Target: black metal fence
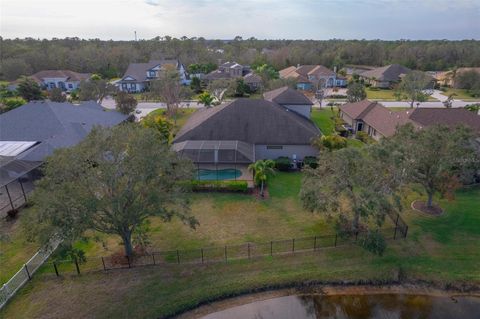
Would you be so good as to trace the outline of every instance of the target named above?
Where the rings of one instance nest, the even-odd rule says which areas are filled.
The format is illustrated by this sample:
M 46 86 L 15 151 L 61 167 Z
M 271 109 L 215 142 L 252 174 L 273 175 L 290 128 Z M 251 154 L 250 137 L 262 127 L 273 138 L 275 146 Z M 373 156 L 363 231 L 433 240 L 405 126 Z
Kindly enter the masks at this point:
M 215 246 L 184 250 L 153 251 L 142 254 L 137 254 L 132 257 L 115 255 L 104 257 L 90 257 L 86 263 L 82 264 L 74 260 L 57 261 L 51 262 L 47 266 L 59 276 L 63 273 L 76 273 L 80 274 L 82 271 L 99 270 L 105 270 L 131 268 L 151 265 L 178 264 L 198 264 L 215 263 L 246 259 L 251 259 L 259 257 L 274 256 L 316 251 L 323 249 L 355 244 L 359 242 L 367 236 L 368 232 L 359 232 L 347 238 L 336 234 L 280 240 L 260 243 L 249 242 L 236 245 Z M 384 228 L 377 230 L 388 240 L 395 240 L 405 238 L 407 234 L 406 229 L 398 222 L 396 227 Z

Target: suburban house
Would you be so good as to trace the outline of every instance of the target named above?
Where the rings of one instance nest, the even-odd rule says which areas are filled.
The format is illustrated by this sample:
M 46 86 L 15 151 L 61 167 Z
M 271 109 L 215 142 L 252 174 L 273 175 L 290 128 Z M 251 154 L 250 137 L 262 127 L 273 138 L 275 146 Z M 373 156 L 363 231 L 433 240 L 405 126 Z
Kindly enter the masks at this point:
M 305 117 L 310 119 L 313 104 L 310 99 L 303 94 L 286 86 L 284 87 L 270 91 L 264 93 L 263 96 L 265 100 L 278 104 Z
M 244 83 L 249 86 L 250 90 L 254 92 L 261 88 L 263 83 L 262 79 L 259 75 L 252 72 L 247 74 L 242 78 L 244 79 Z
M 87 80 L 91 77 L 91 73 L 80 73 L 68 70 L 44 70 L 36 73 L 30 76 L 29 77 L 39 84 L 43 89 L 50 90 L 54 88 L 59 88 L 63 91 L 69 92 L 74 90 L 78 88 L 81 81 Z
M 345 104 L 340 106 L 340 116 L 347 124 L 351 126 L 354 133 L 361 131 L 365 132 L 375 140 L 394 135 L 397 127 L 410 123 L 419 128 L 427 127 L 432 125 L 439 124 L 450 126 L 464 125 L 469 127 L 480 136 L 480 116 L 462 108 L 419 108 L 402 111 L 391 111 L 380 103 L 367 100 L 358 102 Z
M 297 84 L 297 88 L 301 90 L 316 90 L 324 88 L 337 87 L 343 87 L 347 85 L 347 80 L 343 77 L 339 76 L 333 71 L 321 65 L 298 65 L 297 67 L 293 66 L 288 67 L 279 71 L 280 78 L 285 79 L 295 79 Z
M 308 118 L 277 103 L 264 99 L 246 99 L 242 98 L 216 107 L 201 109 L 194 113 L 177 135 L 173 142 L 173 149 L 192 160 L 200 168 L 206 169 L 220 166 L 227 169 L 242 168 L 245 173 L 247 165 L 261 159 L 275 159 L 282 156 L 287 157 L 293 162 L 301 161 L 307 156 L 318 156 L 318 150 L 311 145 L 312 140 L 321 134 L 315 124 Z M 296 103 L 286 101 L 287 106 Z
M 203 77 L 203 80 L 210 81 L 222 79 L 226 79 L 239 78 L 243 77 L 251 72 L 250 67 L 242 65 L 236 62 L 225 62 L 218 67 L 218 69 L 211 72 L 207 74 Z
M 433 77 L 439 85 L 444 86 L 453 87 L 457 88 L 458 86 L 458 76 L 467 72 L 473 71 L 479 74 L 480 74 L 480 67 L 464 67 L 449 71 L 431 72 Z
M 375 69 L 375 67 L 374 66 L 362 65 L 356 65 L 348 64 L 350 65 L 345 65 L 343 69 L 344 70 L 346 75 L 349 76 L 353 76 L 354 74 L 358 75 L 363 72 L 368 71 Z
M 382 88 L 390 88 L 401 81 L 402 77 L 412 71 L 410 69 L 398 64 L 392 64 L 362 72 L 359 74 L 360 78 L 373 87 Z
M 6 207 L 7 211 L 17 208 L 15 201 L 10 198 L 16 190 L 20 192 L 19 182 L 23 192 L 24 188 L 32 189 L 32 180 L 36 177 L 35 171 L 43 162 L 47 156 L 52 155 L 55 149 L 74 146 L 85 138 L 94 126 L 110 127 L 121 123 L 127 120 L 128 116 L 115 111 L 107 111 L 98 104 L 92 101 L 76 105 L 68 103 L 60 103 L 45 101 L 38 101 L 29 103 L 0 115 L 0 188 L 5 186 L 9 191 L 0 193 L 0 204 L 8 204 L 0 207 Z
M 149 81 L 157 80 L 165 69 L 170 68 L 176 69 L 179 74 L 181 83 L 185 85 L 189 84 L 188 76 L 184 66 L 179 60 L 152 60 L 147 63 L 131 63 L 123 76 L 117 83 L 119 90 L 132 93 L 142 92 L 149 89 Z

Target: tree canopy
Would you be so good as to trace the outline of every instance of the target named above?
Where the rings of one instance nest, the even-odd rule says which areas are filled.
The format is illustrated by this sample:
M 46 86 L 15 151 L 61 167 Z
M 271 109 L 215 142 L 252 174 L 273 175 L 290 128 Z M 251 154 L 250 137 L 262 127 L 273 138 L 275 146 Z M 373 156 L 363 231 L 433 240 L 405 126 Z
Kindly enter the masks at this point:
M 367 95 L 365 88 L 365 87 L 362 83 L 358 82 L 353 82 L 348 85 L 347 94 L 347 101 L 351 103 L 354 102 L 358 102 L 363 100 L 366 99 Z
M 84 141 L 72 148 L 61 149 L 57 151 L 47 160 L 43 171 L 45 176 L 37 183 L 33 199 L 36 209 L 36 215 L 28 222 L 33 232 L 44 239 L 54 235 L 70 243 L 85 235 L 86 230 L 94 230 L 102 233 L 118 235 L 122 240 L 127 256 L 133 253 L 132 239 L 142 228 L 150 216 L 157 216 L 167 223 L 175 216 L 194 228 L 197 222 L 194 217 L 190 214 L 184 181 L 192 178 L 193 170 L 191 163 L 181 158 L 159 139 L 154 130 L 143 128 L 136 124 L 125 124 L 110 128 L 94 128 Z
M 23 77 L 18 83 L 17 92 L 21 97 L 27 101 L 38 100 L 42 100 L 43 98 L 42 91 L 39 85 L 32 79 L 27 77 Z
M 138 103 L 134 96 L 129 94 L 126 92 L 121 91 L 119 92 L 118 92 L 115 98 L 116 105 L 116 109 L 120 112 L 127 115 L 133 113 Z

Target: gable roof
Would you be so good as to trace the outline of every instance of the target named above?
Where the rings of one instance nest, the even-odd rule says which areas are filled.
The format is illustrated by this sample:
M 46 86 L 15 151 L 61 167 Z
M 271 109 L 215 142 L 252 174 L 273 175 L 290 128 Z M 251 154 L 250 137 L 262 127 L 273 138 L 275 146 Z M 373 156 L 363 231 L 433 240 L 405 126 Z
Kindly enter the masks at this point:
M 266 100 L 244 99 L 238 99 L 226 104 L 212 108 L 201 109 L 194 113 L 177 135 L 174 141 L 176 143 L 188 140 L 236 140 L 253 144 L 262 144 L 299 145 L 310 144 L 312 138 L 318 136 L 320 132 L 313 122 L 275 103 Z
M 31 102 L 20 107 L 0 115 L 0 140 L 5 141 L 35 141 L 41 143 L 26 152 L 22 159 L 24 160 L 35 161 L 42 161 L 46 156 L 51 155 L 56 148 L 73 146 L 82 140 L 91 130 L 94 126 L 98 125 L 108 127 L 116 125 L 126 120 L 128 116 L 114 111 L 107 111 L 98 104 L 92 101 L 77 105 L 67 103 L 45 102 Z
M 244 78 L 244 82 L 248 84 L 249 83 L 260 83 L 262 82 L 262 78 L 258 75 L 252 72 L 251 72 L 247 74 L 242 78 Z
M 297 82 L 304 83 L 310 82 L 308 75 L 319 76 L 336 76 L 335 72 L 321 65 L 300 65 L 297 67 L 291 66 L 279 71 L 280 78 L 293 78 L 297 80 Z
M 339 106 L 339 109 L 353 119 L 362 119 L 361 115 L 369 111 L 367 110 L 372 107 L 372 105 L 378 103 L 376 102 L 372 102 L 366 99 L 358 102 L 348 103 Z
M 146 63 L 130 63 L 127 69 L 122 78 L 123 81 L 127 77 L 132 77 L 135 81 L 140 82 L 147 81 L 147 71 L 152 69 L 157 66 L 174 65 L 177 69 L 180 61 L 176 60 L 152 60 Z
M 367 78 L 373 79 L 374 78 L 379 81 L 394 82 L 400 80 L 400 75 L 408 73 L 412 71 L 408 68 L 398 64 L 393 64 L 389 65 L 362 72 L 361 71 L 360 76 Z
M 425 127 L 437 124 L 447 125 L 452 127 L 460 125 L 464 125 L 469 127 L 478 134 L 480 134 L 480 115 L 477 115 L 472 112 L 462 108 L 417 108 L 409 113 L 409 119 L 421 127 Z
M 305 95 L 298 91 L 285 86 L 277 89 L 266 92 L 263 95 L 264 99 L 271 102 L 274 102 L 281 105 L 314 105 Z
M 30 76 L 32 79 L 38 82 L 43 82 L 45 78 L 65 78 L 69 81 L 81 81 L 90 78 L 91 74 L 89 73 L 80 73 L 68 70 L 42 70 Z

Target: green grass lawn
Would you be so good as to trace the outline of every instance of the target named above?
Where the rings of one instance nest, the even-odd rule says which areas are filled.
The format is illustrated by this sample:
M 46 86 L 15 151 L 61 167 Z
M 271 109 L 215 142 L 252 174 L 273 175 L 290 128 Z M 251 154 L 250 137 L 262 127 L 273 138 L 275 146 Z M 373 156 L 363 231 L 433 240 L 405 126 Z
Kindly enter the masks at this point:
M 266 257 L 250 260 L 240 260 L 223 263 L 203 265 L 173 265 L 104 272 L 99 271 L 75 275 L 67 275 L 57 278 L 52 273 L 44 273 L 34 278 L 0 313 L 3 318 L 91 317 L 100 318 L 126 317 L 147 318 L 160 317 L 193 307 L 202 302 L 224 296 L 250 291 L 255 288 L 280 286 L 298 282 L 367 281 L 383 282 L 398 280 L 399 273 L 403 281 L 427 280 L 442 285 L 454 283 L 480 284 L 480 217 L 478 210 L 479 187 L 458 191 L 455 201 L 438 200 L 445 209 L 444 215 L 437 217 L 428 217 L 409 209 L 408 202 L 421 196 L 410 192 L 405 199 L 405 211 L 403 215 L 410 227 L 408 238 L 390 242 L 386 252 L 383 257 L 375 256 L 356 246 L 322 250 L 318 252 L 283 256 Z M 272 215 L 285 204 L 284 200 L 293 200 L 299 179 L 293 175 L 281 175 L 276 177 L 276 186 L 271 186 L 270 192 L 273 200 L 258 204 L 271 209 L 267 214 Z M 312 222 L 295 217 L 279 227 L 284 231 L 297 222 L 308 228 Z M 219 194 L 213 196 L 215 205 L 228 205 L 233 199 Z M 225 225 L 218 223 L 216 237 L 231 236 L 221 232 Z M 239 223 L 240 217 L 234 221 L 239 231 L 252 221 Z M 262 216 L 266 212 L 261 210 L 251 214 Z M 263 229 L 275 228 L 275 224 L 268 224 Z M 224 206 L 223 213 L 228 214 L 229 206 Z M 251 200 L 246 197 L 241 202 L 247 203 Z M 254 225 L 264 223 L 258 220 Z M 288 187 L 292 182 L 295 187 Z
M 31 258 L 38 249 L 39 245 L 27 241 L 27 235 L 24 230 L 19 219 L 11 220 L 2 219 L 0 221 L 0 231 L 2 238 L 4 237 L 3 241 L 0 241 L 0 284 L 4 283 L 20 269 L 25 262 Z M 28 215 L 29 211 L 28 209 L 23 209 L 22 214 Z
M 442 92 L 443 95 L 448 96 L 451 94 L 455 94 L 454 99 L 457 99 L 467 101 L 480 101 L 480 97 L 473 97 L 467 90 L 463 89 L 459 89 L 449 88 L 446 92 Z
M 368 99 L 372 100 L 387 101 L 397 101 L 396 97 L 394 96 L 395 90 L 389 89 L 380 89 L 376 90 L 371 88 L 366 88 L 367 98 Z M 428 97 L 428 101 L 438 101 L 438 100 L 432 97 Z M 402 101 L 406 101 L 408 100 L 402 99 Z
M 312 109 L 311 119 L 317 126 L 324 135 L 332 135 L 335 131 L 335 126 L 334 122 L 331 118 L 337 115 L 337 108 L 333 108 L 333 113 L 330 107 L 319 109 Z
M 176 121 L 175 132 L 177 132 L 187 121 L 194 112 L 198 110 L 199 109 L 193 108 L 179 108 L 178 113 L 176 117 Z M 166 109 L 158 109 L 149 113 L 147 116 L 156 116 L 158 115 L 165 116 L 166 112 Z M 173 118 L 169 119 L 173 122 L 174 120 Z

